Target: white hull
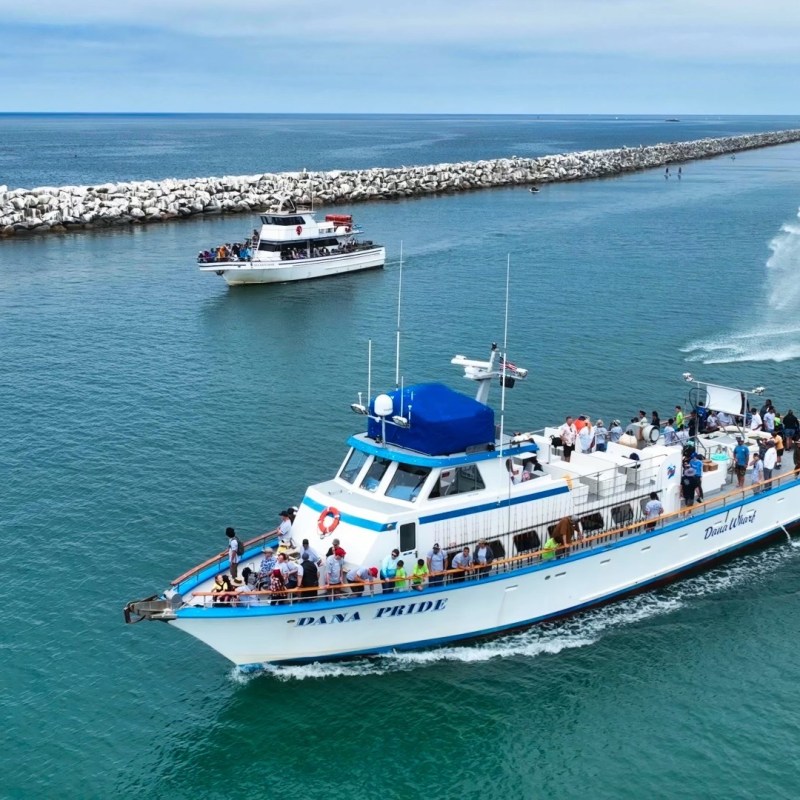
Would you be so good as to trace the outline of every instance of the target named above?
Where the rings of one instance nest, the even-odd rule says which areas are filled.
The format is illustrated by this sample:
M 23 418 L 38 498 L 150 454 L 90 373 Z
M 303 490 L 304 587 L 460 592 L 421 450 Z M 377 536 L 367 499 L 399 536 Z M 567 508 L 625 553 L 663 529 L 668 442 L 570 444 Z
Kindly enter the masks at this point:
M 303 259 L 274 262 L 231 262 L 202 266 L 201 271 L 221 274 L 227 284 L 231 286 L 253 284 L 279 283 L 320 278 L 347 273 L 384 267 L 385 261 L 385 248 L 381 247 L 367 250 Z
M 278 606 L 247 609 L 180 608 L 171 624 L 209 645 L 238 666 L 320 660 L 403 649 L 420 648 L 515 628 L 560 616 L 604 602 L 720 558 L 800 520 L 800 479 L 787 481 L 771 491 L 748 496 L 740 502 L 672 522 L 659 529 L 619 539 L 606 546 L 582 549 L 579 543 L 568 558 L 529 565 L 513 571 L 491 574 L 482 579 L 416 591 Z

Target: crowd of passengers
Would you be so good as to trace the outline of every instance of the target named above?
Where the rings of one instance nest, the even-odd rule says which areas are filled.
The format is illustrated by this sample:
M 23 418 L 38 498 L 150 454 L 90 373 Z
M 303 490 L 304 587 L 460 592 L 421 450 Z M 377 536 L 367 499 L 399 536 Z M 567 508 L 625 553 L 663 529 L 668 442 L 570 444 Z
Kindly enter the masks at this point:
M 324 598 L 332 598 L 378 591 L 384 594 L 406 591 L 423 591 L 429 587 L 484 577 L 491 572 L 495 556 L 488 542 L 482 538 L 473 550 L 468 545 L 451 553 L 435 543 L 426 557 L 406 561 L 396 547 L 378 565 L 364 565 L 348 568 L 345 564 L 346 552 L 335 537 L 324 554 L 313 549 L 305 538 L 298 549 L 292 535 L 292 526 L 296 509 L 291 508 L 281 512 L 281 524 L 266 536 L 278 535 L 277 549 L 267 544 L 262 550 L 262 556 L 257 568 L 244 567 L 239 575 L 240 552 L 242 548 L 234 528 L 227 528 L 228 546 L 226 554 L 230 562 L 230 574 L 217 575 L 211 590 L 214 605 L 257 606 L 267 604 L 277 605 L 295 601 L 306 602 Z M 563 554 L 564 538 L 557 525 L 542 550 L 542 560 L 549 560 Z
M 244 243 L 225 243 L 212 250 L 199 251 L 197 259 L 198 263 L 215 263 L 237 261 L 247 261 L 251 259 L 253 253 L 257 247 L 257 235 L 252 239 L 246 239 Z
M 733 468 L 739 488 L 744 488 L 747 474 L 756 493 L 769 488 L 774 473 L 782 468 L 782 459 L 785 452 L 792 452 L 794 470 L 800 469 L 800 422 L 791 408 L 782 416 L 768 398 L 761 407 L 751 407 L 743 417 L 707 408 L 703 402 L 685 415 L 681 405 L 675 405 L 675 413 L 663 424 L 657 410 L 649 416 L 641 409 L 623 431 L 620 421 L 615 419 L 608 430 L 600 418 L 594 424 L 586 414 L 575 418 L 567 416 L 552 444 L 563 448 L 563 460 L 569 463 L 572 452 L 579 448 L 583 454 L 606 451 L 608 442 L 620 442 L 624 434 L 636 440 L 637 445 L 642 444 L 648 425 L 656 429 L 666 445 L 681 445 L 683 449 L 681 484 L 682 505 L 687 507 L 704 500 L 702 487 L 703 457 L 694 447 L 694 438 L 699 434 L 707 434 L 726 429 L 745 430 L 757 435 L 758 450 L 752 454 L 741 433 L 736 434 L 737 443 L 733 450 Z M 511 462 L 507 462 L 510 478 L 514 483 L 532 476 L 524 468 L 521 476 L 517 476 Z M 664 511 L 655 493 L 651 497 L 653 513 L 645 515 L 650 519 Z

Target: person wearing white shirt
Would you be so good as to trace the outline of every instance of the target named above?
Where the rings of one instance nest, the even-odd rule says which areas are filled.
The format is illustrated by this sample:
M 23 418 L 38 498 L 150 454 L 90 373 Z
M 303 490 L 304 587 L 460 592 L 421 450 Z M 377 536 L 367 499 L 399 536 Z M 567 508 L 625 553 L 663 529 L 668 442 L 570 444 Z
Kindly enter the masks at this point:
M 571 416 L 567 416 L 564 423 L 559 430 L 559 436 L 561 439 L 563 450 L 563 460 L 569 463 L 571 455 L 574 450 L 577 437 L 577 432 Z
M 754 494 L 758 494 L 763 489 L 760 485 L 764 479 L 764 467 L 762 462 L 758 453 L 754 453 L 752 458 L 751 483 L 754 487 Z
M 664 513 L 664 508 L 656 492 L 651 492 L 649 500 L 645 506 L 644 512 L 646 520 L 653 520 Z M 656 525 L 655 521 L 648 523 L 647 528 L 652 530 Z
M 754 431 L 762 430 L 763 425 L 762 418 L 756 409 L 752 407 L 751 414 L 750 429 Z
M 777 463 L 777 451 L 773 441 L 769 441 L 763 459 L 763 468 L 765 485 L 765 489 L 770 489 L 770 481 Z

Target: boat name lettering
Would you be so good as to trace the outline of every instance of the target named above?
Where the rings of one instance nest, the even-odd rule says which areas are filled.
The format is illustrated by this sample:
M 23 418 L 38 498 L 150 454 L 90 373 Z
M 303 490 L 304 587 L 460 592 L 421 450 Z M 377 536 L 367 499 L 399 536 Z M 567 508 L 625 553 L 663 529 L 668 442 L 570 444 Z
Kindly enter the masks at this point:
M 380 618 L 400 616 L 426 612 L 443 610 L 447 603 L 447 598 L 443 598 L 436 601 L 411 602 L 411 603 L 392 606 L 384 606 L 378 609 L 375 615 L 375 619 Z
M 733 529 L 740 525 L 747 523 L 753 523 L 757 513 L 755 509 L 743 512 L 741 509 L 732 518 L 729 511 L 723 522 L 717 525 L 708 526 L 705 530 L 704 539 L 708 539 Z
M 306 626 L 332 624 L 346 622 L 360 621 L 361 617 L 359 611 L 349 613 L 338 613 L 314 617 L 308 616 L 299 618 L 296 624 L 297 627 Z
M 442 610 L 446 607 L 447 597 L 434 601 L 414 602 L 389 606 L 381 606 L 374 614 L 375 619 L 409 615 Z M 310 616 L 300 617 L 295 624 L 296 627 L 304 627 L 361 621 L 361 615 L 359 611 L 345 613 L 337 613 L 318 616 Z

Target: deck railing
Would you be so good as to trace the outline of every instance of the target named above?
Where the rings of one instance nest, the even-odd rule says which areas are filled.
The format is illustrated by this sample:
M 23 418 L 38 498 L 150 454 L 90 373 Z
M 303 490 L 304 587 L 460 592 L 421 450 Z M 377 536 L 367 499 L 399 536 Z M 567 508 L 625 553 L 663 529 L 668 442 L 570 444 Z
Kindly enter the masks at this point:
M 389 579 L 380 578 L 370 583 L 340 583 L 315 587 L 287 589 L 277 592 L 267 590 L 226 592 L 193 592 L 191 596 L 200 599 L 206 607 L 218 607 L 272 605 L 333 601 L 345 598 L 355 599 L 380 593 L 390 596 L 398 583 L 406 584 L 409 591 L 422 591 L 433 586 L 435 581 L 448 586 L 465 581 L 470 582 L 484 578 L 491 574 L 507 573 L 544 561 L 565 559 L 574 554 L 608 545 L 625 538 L 643 534 L 690 517 L 705 514 L 714 509 L 733 505 L 800 478 L 800 468 L 754 485 L 748 485 L 711 499 L 650 520 L 641 520 L 608 531 L 574 540 L 571 544 L 558 546 L 553 557 L 542 548 L 519 555 L 495 559 L 489 567 L 473 566 L 466 570 L 450 569 L 431 575 L 419 586 L 413 586 L 413 576 Z M 184 576 L 176 582 L 213 563 L 214 558 Z M 251 540 L 248 545 L 274 534 L 269 533 Z M 386 586 L 393 586 L 388 592 Z

